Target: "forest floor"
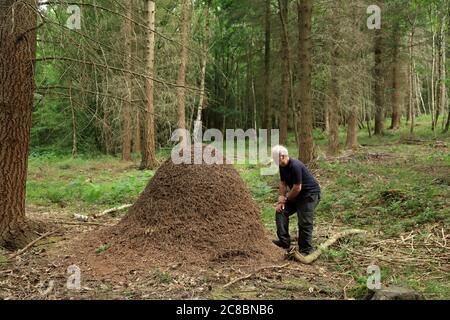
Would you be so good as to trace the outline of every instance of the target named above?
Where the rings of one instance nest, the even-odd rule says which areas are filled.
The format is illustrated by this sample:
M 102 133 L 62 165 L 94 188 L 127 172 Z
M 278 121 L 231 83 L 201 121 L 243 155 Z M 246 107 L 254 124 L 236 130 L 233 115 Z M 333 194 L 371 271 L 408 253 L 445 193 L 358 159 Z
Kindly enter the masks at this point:
M 81 270 L 81 290 L 69 290 L 66 285 L 71 273 L 67 271 L 71 254 L 67 244 L 108 225 L 117 223 L 125 211 L 95 219 L 94 215 L 108 208 L 134 202 L 155 172 L 137 170 L 138 163 L 124 163 L 114 157 L 80 157 L 76 159 L 50 154 L 31 155 L 27 189 L 27 214 L 30 219 L 43 221 L 54 233 L 38 242 L 31 248 L 13 259 L 9 259 L 10 252 L 0 251 L 0 299 L 306 299 L 361 299 L 367 292 L 367 266 L 372 265 L 380 266 L 383 286 L 395 284 L 410 287 L 422 293 L 426 299 L 450 299 L 450 223 L 449 198 L 450 170 L 450 135 L 430 136 L 428 118 L 417 122 L 415 139 L 410 139 L 405 131 L 389 132 L 382 138 L 370 137 L 362 130 L 359 137 L 361 147 L 354 152 L 343 152 L 337 157 L 326 157 L 326 136 L 317 130 L 315 137 L 318 153 L 317 167 L 314 171 L 322 186 L 323 196 L 316 214 L 314 240 L 317 245 L 333 233 L 350 228 L 360 228 L 368 231 L 367 235 L 341 240 L 329 249 L 312 265 L 303 265 L 280 258 L 279 263 L 268 265 L 255 265 L 251 263 L 229 266 L 217 264 L 202 268 L 180 264 L 159 268 L 137 269 L 119 276 L 97 277 L 88 270 Z M 261 208 L 261 221 L 274 238 L 275 232 L 273 203 L 276 198 L 277 176 L 261 176 L 257 166 L 240 165 L 236 167 L 252 192 L 254 198 Z M 74 214 L 90 216 L 88 223 L 74 218 Z M 288 148 L 296 155 L 295 141 L 292 136 Z M 293 220 L 290 225 L 294 236 L 296 224 Z M 99 255 L 109 247 L 105 246 L 97 249 Z M 161 152 L 160 158 L 167 156 L 167 152 Z

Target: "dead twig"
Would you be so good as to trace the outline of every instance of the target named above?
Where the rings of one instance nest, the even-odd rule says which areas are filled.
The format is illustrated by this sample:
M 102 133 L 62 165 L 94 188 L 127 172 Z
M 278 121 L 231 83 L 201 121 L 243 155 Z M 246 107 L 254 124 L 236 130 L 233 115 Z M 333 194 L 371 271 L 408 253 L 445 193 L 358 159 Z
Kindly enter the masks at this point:
M 91 222 L 78 222 L 60 221 L 56 221 L 54 222 L 58 224 L 71 225 L 89 226 L 112 226 L 108 224 L 97 223 Z
M 36 239 L 32 241 L 22 249 L 21 249 L 14 253 L 9 256 L 9 259 L 13 259 L 22 254 L 32 247 L 39 241 L 45 239 L 45 238 L 54 234 L 60 231 L 62 229 L 57 229 L 46 233 L 42 235 Z
M 2 270 L 4 271 L 0 271 L 0 274 L 12 273 L 14 271 L 12 270 Z
M 442 235 L 444 246 L 445 248 L 447 245 L 446 236 L 444 232 L 444 228 L 441 228 Z

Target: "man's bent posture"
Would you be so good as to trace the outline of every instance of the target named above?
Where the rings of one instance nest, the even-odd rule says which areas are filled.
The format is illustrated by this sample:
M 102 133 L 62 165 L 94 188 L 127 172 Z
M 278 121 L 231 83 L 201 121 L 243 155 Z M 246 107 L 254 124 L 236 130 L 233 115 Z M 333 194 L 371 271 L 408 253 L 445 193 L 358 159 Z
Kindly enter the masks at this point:
M 298 217 L 298 241 L 300 254 L 307 255 L 313 251 L 312 240 L 314 212 L 316 207 L 320 201 L 320 196 L 321 190 L 319 184 L 306 167 L 301 161 L 290 158 L 288 154 L 288 150 L 282 146 L 277 146 L 272 149 L 272 156 L 274 160 L 280 167 L 280 177 L 279 196 L 276 211 L 276 221 L 278 240 L 272 241 L 278 246 L 286 249 L 290 248 L 289 217 L 296 212 Z M 288 186 L 290 191 L 287 194 Z

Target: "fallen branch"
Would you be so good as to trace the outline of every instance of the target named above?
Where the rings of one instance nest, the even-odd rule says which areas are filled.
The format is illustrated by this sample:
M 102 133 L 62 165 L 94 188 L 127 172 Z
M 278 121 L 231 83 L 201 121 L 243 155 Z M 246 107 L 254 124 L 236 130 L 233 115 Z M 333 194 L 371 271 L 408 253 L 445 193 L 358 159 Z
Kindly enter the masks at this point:
M 9 256 L 9 259 L 12 259 L 22 254 L 33 246 L 39 241 L 44 239 L 49 236 L 54 234 L 60 231 L 62 229 L 58 229 L 46 233 L 42 235 L 36 239 L 32 241 L 26 246 L 22 249 L 21 249 L 14 253 Z
M 109 224 L 96 223 L 92 222 L 78 222 L 60 221 L 53 221 L 58 224 L 69 225 L 89 226 L 105 226 L 103 227 L 109 226 L 113 226 Z
M 319 257 L 326 249 L 332 245 L 337 241 L 342 238 L 350 235 L 361 234 L 366 233 L 366 231 L 357 229 L 351 229 L 336 234 L 331 237 L 325 242 L 319 246 L 317 250 L 307 256 L 304 256 L 299 253 L 296 247 L 292 248 L 287 255 L 288 259 L 292 260 L 306 264 L 310 264 L 319 258 Z
M 131 204 L 128 204 L 117 207 L 113 207 L 115 208 L 108 209 L 98 214 L 95 214 L 94 217 L 95 218 L 101 217 L 109 214 L 113 213 L 130 208 L 133 205 Z
M 256 270 L 252 273 L 235 279 L 228 283 L 223 286 L 224 289 L 240 281 L 248 279 L 252 277 L 257 274 L 257 273 L 267 269 L 277 269 L 284 268 L 290 265 L 288 263 L 280 266 L 275 266 L 263 267 Z
M 5 271 L 0 271 L 0 276 L 2 274 L 11 273 L 14 271 L 12 270 L 3 270 Z

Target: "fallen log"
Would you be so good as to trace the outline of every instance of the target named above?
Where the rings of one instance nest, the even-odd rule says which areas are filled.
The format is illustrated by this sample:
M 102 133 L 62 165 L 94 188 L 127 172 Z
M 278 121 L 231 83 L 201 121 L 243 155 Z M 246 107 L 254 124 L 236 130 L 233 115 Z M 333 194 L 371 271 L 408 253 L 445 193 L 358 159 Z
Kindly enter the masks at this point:
M 131 204 L 128 204 L 117 207 L 113 207 L 115 208 L 108 209 L 98 214 L 96 214 L 92 217 L 96 218 L 104 216 L 110 214 L 127 209 L 131 207 L 133 205 Z
M 361 234 L 366 233 L 366 231 L 357 229 L 351 229 L 336 234 L 331 237 L 317 248 L 316 250 L 307 256 L 301 255 L 296 247 L 291 248 L 287 255 L 288 260 L 293 260 L 305 264 L 310 264 L 317 260 L 323 252 L 337 241 L 342 238 L 350 235 Z

